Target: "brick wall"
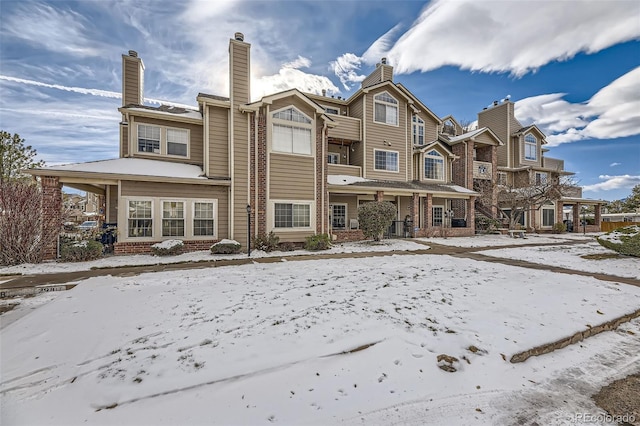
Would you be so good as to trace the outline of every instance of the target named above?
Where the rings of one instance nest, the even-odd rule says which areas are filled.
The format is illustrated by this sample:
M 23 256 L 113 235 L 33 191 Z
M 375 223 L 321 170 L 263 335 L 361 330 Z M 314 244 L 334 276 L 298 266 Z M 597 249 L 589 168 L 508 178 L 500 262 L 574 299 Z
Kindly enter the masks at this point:
M 160 241 L 152 242 L 118 242 L 114 244 L 114 254 L 118 255 L 123 254 L 147 254 L 152 253 L 151 246 Z M 191 252 L 196 251 L 209 250 L 211 246 L 219 240 L 201 240 L 197 241 L 183 241 L 185 252 Z
M 61 209 L 62 207 L 62 184 L 60 184 L 58 177 L 46 177 L 41 177 L 42 195 L 42 236 L 45 243 L 43 247 L 43 260 L 53 260 L 57 258 L 58 240 L 58 236 L 62 221 Z
M 326 184 L 326 178 L 328 167 L 328 163 L 323 153 L 324 135 L 324 126 L 320 124 L 321 120 L 318 120 L 316 128 L 316 160 L 316 174 L 315 178 L 316 192 L 316 233 L 319 234 L 325 233 L 323 226 L 323 217 L 325 221 L 325 228 L 327 228 L 328 214 L 328 202 L 329 196 Z
M 334 230 L 332 234 L 336 236 L 336 242 L 358 241 L 366 239 L 365 238 L 362 230 L 350 230 L 338 231 Z
M 255 145 L 258 155 L 258 163 L 256 168 L 253 163 L 251 168 L 253 176 L 258 180 L 258 186 L 257 209 L 254 215 L 254 221 L 257 222 L 257 229 L 255 228 L 256 224 L 251 225 L 256 229 L 255 235 L 266 234 L 267 224 L 267 201 L 266 197 L 267 191 L 267 140 L 266 136 L 267 132 L 266 115 L 261 111 L 258 117 L 258 130 L 257 134 L 258 140 Z M 251 200 L 255 200 L 255 195 L 254 193 Z M 251 160 L 255 163 L 255 157 Z M 257 206 L 251 206 L 255 210 Z

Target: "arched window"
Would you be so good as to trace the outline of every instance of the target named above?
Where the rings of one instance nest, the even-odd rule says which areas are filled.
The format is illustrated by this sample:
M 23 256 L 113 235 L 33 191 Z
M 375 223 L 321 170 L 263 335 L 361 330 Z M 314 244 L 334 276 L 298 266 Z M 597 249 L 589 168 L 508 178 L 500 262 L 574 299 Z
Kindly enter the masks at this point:
M 435 150 L 431 150 L 425 154 L 425 179 L 444 180 L 444 159 L 442 155 Z
M 537 161 L 537 138 L 531 134 L 527 134 L 524 139 L 524 154 L 526 160 Z
M 424 122 L 421 118 L 414 114 L 412 121 L 413 121 L 412 129 L 413 139 L 413 145 L 424 145 L 425 142 L 424 137 Z
M 398 101 L 387 92 L 383 92 L 374 96 L 374 122 L 381 123 L 398 126 Z
M 276 152 L 299 154 L 311 155 L 312 151 L 312 120 L 308 117 L 293 107 L 291 107 L 278 111 L 272 114 L 273 121 L 272 150 Z

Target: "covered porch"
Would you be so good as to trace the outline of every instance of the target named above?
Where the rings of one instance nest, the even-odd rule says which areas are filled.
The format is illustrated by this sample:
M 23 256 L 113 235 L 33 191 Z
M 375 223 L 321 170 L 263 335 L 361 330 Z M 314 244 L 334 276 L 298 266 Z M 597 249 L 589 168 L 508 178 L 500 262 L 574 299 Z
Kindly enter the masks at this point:
M 564 222 L 567 226 L 567 232 L 579 233 L 596 232 L 601 232 L 602 212 L 602 206 L 606 204 L 606 201 L 580 198 L 573 198 L 563 197 L 557 204 L 557 221 Z

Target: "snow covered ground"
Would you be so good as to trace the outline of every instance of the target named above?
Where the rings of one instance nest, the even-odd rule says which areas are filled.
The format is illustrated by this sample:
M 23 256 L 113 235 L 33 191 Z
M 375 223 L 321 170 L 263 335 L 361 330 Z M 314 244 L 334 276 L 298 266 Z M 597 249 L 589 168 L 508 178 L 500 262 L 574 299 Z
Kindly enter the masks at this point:
M 187 424 L 279 424 L 288 425 L 311 424 L 581 424 L 578 416 L 603 414 L 589 396 L 611 381 L 639 371 L 640 359 L 640 319 L 559 351 L 513 365 L 506 360 L 515 353 L 555 340 L 640 308 L 640 287 L 601 281 L 588 277 L 553 273 L 441 255 L 391 255 L 382 257 L 305 260 L 166 272 L 127 277 L 99 277 L 85 280 L 72 290 L 59 293 L 37 309 L 27 305 L 28 314 L 0 330 L 2 424 Z M 582 252 L 598 250 L 588 243 L 556 250 L 536 252 L 544 247 L 521 247 L 519 256 L 544 257 L 582 268 L 591 264 L 576 262 Z M 456 357 L 455 372 L 446 372 L 437 367 L 440 353 Z M 637 264 L 633 258 L 623 258 L 605 272 L 612 274 Z M 471 243 L 462 238 L 445 239 L 460 244 L 477 244 L 481 237 Z M 503 235 L 493 240 L 517 241 Z
M 595 241 L 596 236 L 602 235 L 602 233 L 578 234 L 567 233 L 563 234 L 534 234 L 528 233 L 525 238 L 513 238 L 507 235 L 493 234 L 480 235 L 480 234 L 469 237 L 459 238 L 460 237 L 446 238 L 439 237 L 437 238 L 417 238 L 417 240 L 429 243 L 460 247 L 486 247 L 493 246 L 528 245 L 554 243 L 559 244 L 568 241 Z

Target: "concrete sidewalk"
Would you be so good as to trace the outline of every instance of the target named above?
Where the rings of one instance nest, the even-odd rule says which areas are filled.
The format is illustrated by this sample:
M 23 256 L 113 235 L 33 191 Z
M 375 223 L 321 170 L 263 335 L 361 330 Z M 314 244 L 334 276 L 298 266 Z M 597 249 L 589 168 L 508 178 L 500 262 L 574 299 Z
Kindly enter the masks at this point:
M 464 247 L 450 246 L 415 240 L 411 241 L 430 247 L 429 248 L 407 251 L 392 251 L 322 254 L 309 254 L 282 256 L 207 261 L 104 268 L 81 271 L 59 273 L 9 276 L 0 285 L 0 298 L 12 297 L 18 295 L 28 295 L 48 291 L 65 290 L 74 287 L 79 281 L 93 277 L 106 276 L 126 277 L 146 273 L 209 268 L 240 265 L 273 263 L 285 261 L 290 262 L 308 260 L 375 257 L 398 255 L 445 255 L 503 264 L 513 266 L 554 272 L 558 273 L 588 276 L 604 281 L 617 282 L 640 287 L 640 280 L 607 274 L 598 274 L 558 267 L 544 265 L 520 260 L 497 258 L 483 255 L 477 252 L 488 250 L 523 247 L 519 244 L 498 246 L 474 247 Z M 528 244 L 527 247 L 548 246 L 556 246 L 560 243 L 548 243 Z M 563 241 L 563 245 L 584 244 L 583 240 Z

